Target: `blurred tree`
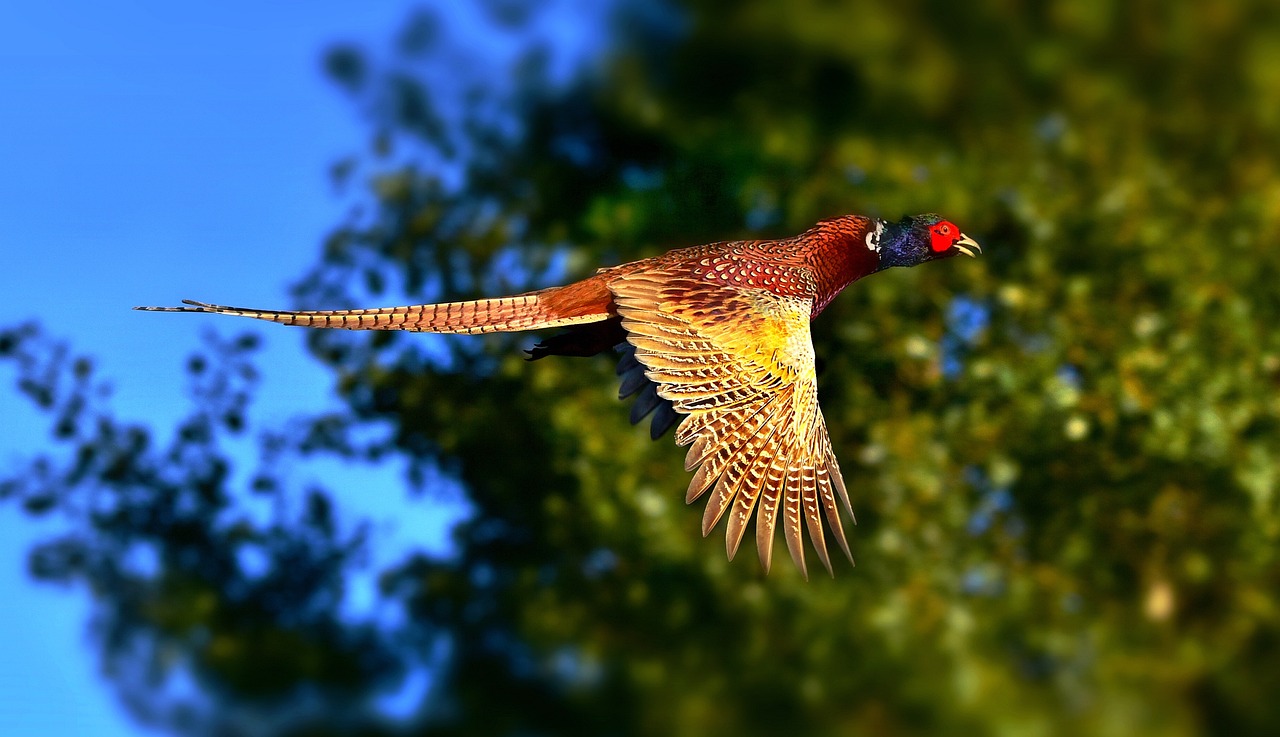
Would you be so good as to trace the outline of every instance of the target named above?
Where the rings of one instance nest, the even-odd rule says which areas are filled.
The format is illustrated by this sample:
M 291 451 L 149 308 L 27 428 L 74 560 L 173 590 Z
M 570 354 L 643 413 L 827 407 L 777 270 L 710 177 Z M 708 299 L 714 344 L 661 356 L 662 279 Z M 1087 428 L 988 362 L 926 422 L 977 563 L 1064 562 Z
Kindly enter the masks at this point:
M 830 214 L 942 211 L 979 237 L 988 254 L 977 262 L 886 273 L 850 289 L 815 325 L 827 419 L 861 517 L 852 542 L 862 565 L 832 581 L 805 582 L 781 567 L 766 581 L 749 558 L 728 565 L 718 544 L 697 538 L 699 511 L 680 504 L 682 450 L 626 425 L 607 359 L 521 362 L 529 336 L 451 337 L 314 332 L 311 347 L 338 377 L 349 411 L 268 435 L 258 490 L 282 510 L 266 524 L 245 519 L 212 437 L 239 430 L 247 390 L 243 346 L 214 344 L 212 357 L 192 366 L 198 410 L 161 452 L 148 431 L 93 414 L 91 372 L 29 332 L 8 332 L 1 354 L 24 362 L 23 389 L 49 411 L 71 452 L 16 471 L 2 489 L 34 514 L 60 509 L 77 520 L 72 536 L 35 551 L 37 574 L 88 581 L 97 597 L 107 662 L 145 672 L 130 703 L 171 703 L 146 690 L 177 663 L 208 694 L 283 733 L 420 731 L 466 734 L 944 733 L 1233 734 L 1275 731 L 1280 717 L 1270 686 L 1280 675 L 1279 554 L 1280 386 L 1280 170 L 1280 11 L 1272 3 L 1196 4 L 859 2 L 616 4 L 600 58 L 567 73 L 534 3 L 487 2 L 494 33 L 524 41 L 509 69 L 451 39 L 445 17 L 415 15 L 387 55 L 344 46 L 328 53 L 325 67 L 372 120 L 370 153 L 334 167 L 339 180 L 369 186 L 364 209 L 335 231 L 296 294 L 305 307 L 463 298 L 523 290 L 671 247 L 734 237 L 793 233 Z M 418 556 L 381 573 L 382 595 L 406 613 L 400 628 L 342 620 L 334 603 L 364 541 L 331 519 L 324 490 L 283 490 L 270 473 L 273 457 L 318 452 L 408 458 L 415 487 L 443 474 L 462 482 L 476 513 L 455 531 L 456 556 Z M 422 663 L 433 663 L 438 684 L 412 720 L 398 725 L 357 707 Z M 389 445 L 362 440 L 361 425 L 377 419 L 395 428 Z M 168 721 L 196 732 L 236 709 Z M 151 551 L 141 572 L 132 545 Z

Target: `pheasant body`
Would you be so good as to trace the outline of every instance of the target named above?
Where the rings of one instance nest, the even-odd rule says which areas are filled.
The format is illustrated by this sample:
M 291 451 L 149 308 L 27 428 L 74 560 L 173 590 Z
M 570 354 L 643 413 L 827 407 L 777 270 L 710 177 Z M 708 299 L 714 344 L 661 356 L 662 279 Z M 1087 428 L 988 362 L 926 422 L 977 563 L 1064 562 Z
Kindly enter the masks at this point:
M 754 517 L 760 563 L 769 570 L 775 528 L 780 525 L 792 559 L 807 577 L 802 538 L 806 529 L 825 569 L 832 571 L 825 540 L 828 531 L 852 562 L 836 498 L 852 516 L 852 508 L 818 404 L 815 359 L 808 325 L 849 283 L 890 266 L 911 265 L 980 249 L 953 224 L 933 214 L 903 219 L 896 223 L 853 215 L 824 221 L 799 236 L 778 240 L 724 242 L 674 250 L 656 257 L 607 268 L 577 283 L 509 297 L 462 302 L 359 310 L 274 312 L 185 301 L 189 307 L 136 309 L 230 314 L 307 327 L 466 333 L 566 328 L 530 350 L 533 360 L 549 355 L 590 355 L 623 346 L 621 397 L 640 394 L 631 414 L 633 423 L 654 412 L 652 431 L 655 439 L 682 416 L 674 440 L 687 449 L 685 468 L 695 472 L 686 494 L 687 503 L 708 495 L 701 528 L 705 537 L 726 515 L 726 550 L 732 559 Z

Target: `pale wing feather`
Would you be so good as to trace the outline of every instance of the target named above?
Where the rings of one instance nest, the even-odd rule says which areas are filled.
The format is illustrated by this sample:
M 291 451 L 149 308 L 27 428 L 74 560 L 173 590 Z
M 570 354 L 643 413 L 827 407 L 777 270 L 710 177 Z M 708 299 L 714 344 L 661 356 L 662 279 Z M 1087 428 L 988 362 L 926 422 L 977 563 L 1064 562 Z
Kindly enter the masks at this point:
M 848 499 L 817 402 L 813 352 L 809 334 L 810 300 L 800 297 L 782 297 L 764 290 L 729 287 L 658 269 L 620 277 L 611 286 L 627 338 L 659 394 L 686 416 L 676 430 L 676 443 L 689 446 L 685 469 L 696 470 L 685 497 L 691 503 L 711 490 L 703 516 L 704 536 L 728 513 L 725 550 L 732 559 L 754 514 L 760 560 L 767 571 L 771 565 L 773 532 L 780 522 L 792 558 L 803 573 L 806 569 L 801 541 L 806 528 L 823 565 L 830 571 L 823 522 L 848 557 L 849 552 L 835 499 L 838 494 L 847 507 Z

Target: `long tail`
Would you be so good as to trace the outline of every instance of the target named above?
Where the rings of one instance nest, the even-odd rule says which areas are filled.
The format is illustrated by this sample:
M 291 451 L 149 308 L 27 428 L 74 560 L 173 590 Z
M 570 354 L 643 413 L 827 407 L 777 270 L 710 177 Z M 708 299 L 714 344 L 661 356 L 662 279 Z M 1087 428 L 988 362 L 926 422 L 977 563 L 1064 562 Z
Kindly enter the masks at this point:
M 609 291 L 603 280 L 597 276 L 569 285 L 515 296 L 459 302 L 366 309 L 304 311 L 272 311 L 224 306 L 183 299 L 184 307 L 134 307 L 144 311 L 213 313 L 247 317 L 290 325 L 324 328 L 379 330 L 397 330 L 467 334 L 532 330 L 596 322 L 607 319 L 616 314 Z

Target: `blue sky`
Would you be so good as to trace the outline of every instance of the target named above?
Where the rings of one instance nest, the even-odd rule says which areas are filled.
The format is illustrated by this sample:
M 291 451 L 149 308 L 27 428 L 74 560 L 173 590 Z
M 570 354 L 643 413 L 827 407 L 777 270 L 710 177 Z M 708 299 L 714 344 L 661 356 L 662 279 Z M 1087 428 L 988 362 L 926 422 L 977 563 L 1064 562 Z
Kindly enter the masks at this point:
M 335 40 L 385 44 L 404 20 L 412 3 L 397 1 L 270 0 L 176 3 L 47 0 L 39 3 L 0 3 L 0 313 L 4 326 L 33 318 L 89 356 L 114 386 L 112 406 L 117 415 L 165 427 L 186 410 L 183 363 L 209 319 L 130 312 L 135 304 L 172 304 L 185 297 L 268 307 L 290 305 L 286 287 L 313 261 L 322 235 L 341 220 L 345 207 L 326 179 L 327 166 L 338 157 L 362 151 L 368 132 L 357 112 L 320 74 L 321 52 Z M 57 530 L 57 522 L 36 524 L 9 504 L 0 511 L 0 735 L 117 735 L 138 733 L 101 678 L 87 642 L 88 593 L 31 584 L 24 569 L 30 543 Z M 329 376 L 303 355 L 301 331 L 265 328 L 258 364 L 264 371 L 254 418 L 267 423 L 334 403 Z M 393 470 L 321 468 L 327 482 L 356 473 L 366 493 L 342 503 L 375 519 L 394 546 L 441 546 L 443 518 L 420 501 L 407 505 Z M 0 463 L 9 465 L 44 446 L 47 427 L 12 390 L 13 371 L 0 367 Z M 243 326 L 217 325 L 227 335 Z

